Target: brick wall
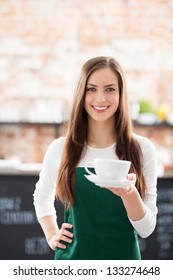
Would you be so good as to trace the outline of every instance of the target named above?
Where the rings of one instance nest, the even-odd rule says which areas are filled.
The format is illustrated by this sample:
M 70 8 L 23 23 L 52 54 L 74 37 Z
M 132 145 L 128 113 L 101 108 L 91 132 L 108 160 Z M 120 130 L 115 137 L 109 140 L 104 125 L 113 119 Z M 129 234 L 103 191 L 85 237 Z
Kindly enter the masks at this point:
M 166 102 L 171 112 L 173 108 L 173 65 L 172 61 L 173 53 L 173 18 L 173 0 L 154 0 L 150 1 L 126 0 L 91 0 L 86 1 L 78 0 L 51 0 L 47 1 L 37 0 L 1 0 L 0 9 L 0 120 L 6 115 L 17 120 L 22 119 L 27 114 L 36 115 L 37 122 L 38 103 L 42 100 L 53 99 L 58 106 L 70 103 L 72 98 L 76 79 L 82 63 L 90 57 L 98 55 L 111 55 L 117 58 L 124 69 L 127 81 L 130 100 L 149 99 L 155 108 Z M 7 139 L 11 143 L 20 143 L 18 152 L 23 159 L 38 161 L 44 148 L 35 157 L 35 150 L 31 143 L 39 141 L 40 130 L 45 131 L 44 129 L 35 127 L 31 128 L 21 126 L 13 128 L 7 125 L 0 128 L 1 157 L 11 154 L 6 148 Z M 31 136 L 32 140 L 27 147 L 28 151 L 34 150 L 28 157 L 21 142 L 21 134 L 24 142 Z M 42 136 L 45 142 L 44 147 L 54 136 L 54 130 L 51 131 L 49 141 L 43 131 Z M 11 153 L 15 153 L 12 149 L 13 144 L 10 148 Z

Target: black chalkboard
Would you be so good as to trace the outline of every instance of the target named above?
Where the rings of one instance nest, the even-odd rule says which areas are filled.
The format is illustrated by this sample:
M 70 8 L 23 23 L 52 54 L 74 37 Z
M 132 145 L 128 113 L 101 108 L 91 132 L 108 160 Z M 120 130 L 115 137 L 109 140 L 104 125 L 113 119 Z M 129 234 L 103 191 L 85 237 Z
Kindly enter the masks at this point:
M 49 248 L 47 244 L 40 226 L 37 221 L 33 204 L 33 193 L 35 188 L 35 184 L 38 180 L 38 176 L 32 175 L 0 175 L 0 260 L 6 260 L 11 259 L 15 260 L 22 259 L 26 260 L 27 259 L 53 259 L 54 255 L 54 251 Z M 145 239 L 139 238 L 139 242 L 143 259 L 150 260 L 154 259 L 158 260 L 167 259 L 173 260 L 173 178 L 158 178 L 158 207 L 159 211 L 158 215 L 156 228 L 152 235 Z M 56 202 L 56 208 L 58 211 L 58 223 L 60 226 L 63 221 L 63 207 L 60 202 Z
M 47 244 L 40 226 L 36 218 L 35 211 L 33 205 L 33 193 L 35 188 L 35 184 L 38 180 L 37 176 L 25 175 L 1 175 L 0 178 L 0 260 L 14 259 L 53 259 L 54 253 Z M 60 206 L 56 205 L 60 210 L 60 219 L 63 219 L 62 211 Z
M 173 178 L 158 178 L 158 200 L 157 198 L 158 205 L 158 212 L 157 223 L 155 231 L 148 238 L 144 239 L 139 239 L 139 241 L 143 259 L 150 260 L 158 259 L 160 260 L 164 259 L 169 260 L 173 260 Z

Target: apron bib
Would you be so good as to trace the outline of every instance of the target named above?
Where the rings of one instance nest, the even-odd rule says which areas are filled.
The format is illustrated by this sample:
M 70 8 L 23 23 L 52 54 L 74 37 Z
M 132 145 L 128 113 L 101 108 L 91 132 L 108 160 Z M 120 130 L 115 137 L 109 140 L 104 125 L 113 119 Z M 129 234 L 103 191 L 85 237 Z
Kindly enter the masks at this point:
M 140 251 L 139 249 L 137 233 L 131 224 L 127 216 L 125 208 L 120 197 L 116 196 L 110 191 L 100 187 L 87 180 L 84 175 L 86 173 L 84 167 L 77 167 L 75 171 L 75 202 L 73 207 L 70 210 L 64 209 L 64 222 L 70 223 L 74 226 L 71 231 L 74 233 L 73 242 L 71 243 L 62 242 L 68 246 L 64 249 L 57 248 L 55 252 L 55 259 L 58 260 L 124 260 L 122 259 L 131 260 L 141 259 Z

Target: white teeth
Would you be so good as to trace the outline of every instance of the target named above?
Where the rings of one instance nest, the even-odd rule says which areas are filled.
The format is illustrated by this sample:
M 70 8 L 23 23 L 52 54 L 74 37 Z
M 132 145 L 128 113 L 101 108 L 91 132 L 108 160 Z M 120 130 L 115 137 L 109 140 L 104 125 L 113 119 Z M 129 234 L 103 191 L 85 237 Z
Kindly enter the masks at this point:
M 94 106 L 94 109 L 99 110 L 104 110 L 108 108 L 108 106 L 104 107 L 98 107 Z

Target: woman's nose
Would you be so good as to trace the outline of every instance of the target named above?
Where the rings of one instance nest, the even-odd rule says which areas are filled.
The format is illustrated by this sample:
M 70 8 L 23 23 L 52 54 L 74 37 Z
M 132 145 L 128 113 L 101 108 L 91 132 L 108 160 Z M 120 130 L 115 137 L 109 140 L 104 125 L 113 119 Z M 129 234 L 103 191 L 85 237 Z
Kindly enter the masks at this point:
M 100 91 L 98 91 L 97 98 L 98 101 L 102 102 L 106 100 L 104 92 Z

